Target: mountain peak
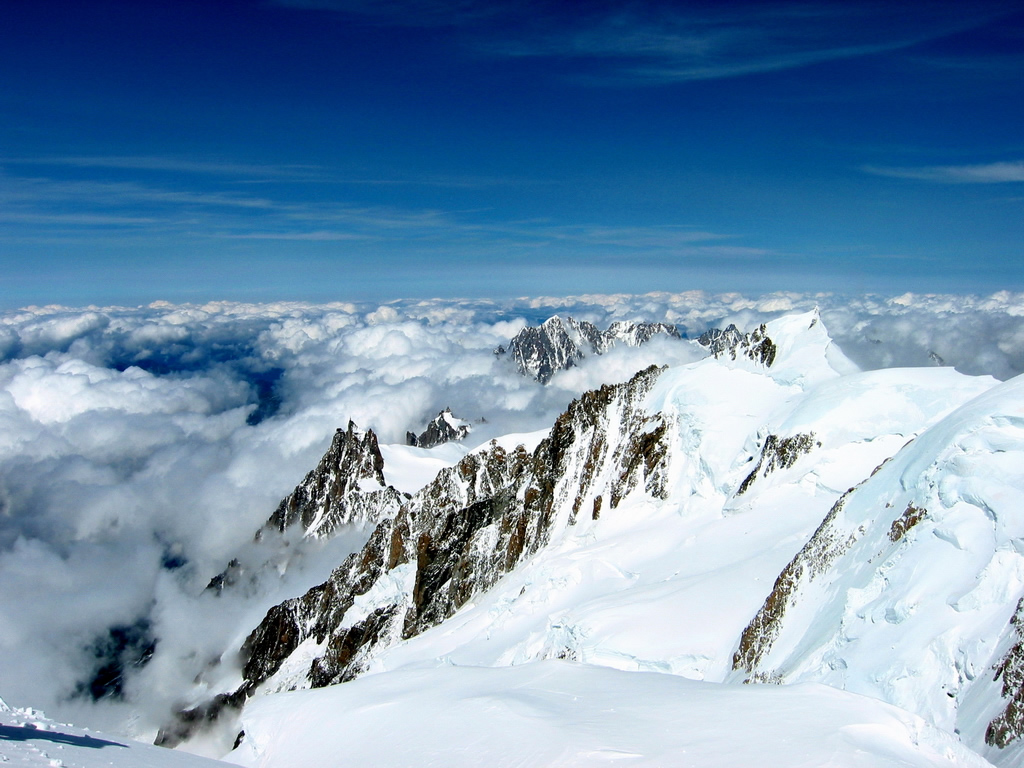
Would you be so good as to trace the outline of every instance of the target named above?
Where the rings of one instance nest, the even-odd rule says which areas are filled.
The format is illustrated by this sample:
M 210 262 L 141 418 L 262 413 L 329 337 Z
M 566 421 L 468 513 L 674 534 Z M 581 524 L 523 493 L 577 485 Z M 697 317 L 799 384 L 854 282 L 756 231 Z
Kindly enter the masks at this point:
M 467 437 L 473 429 L 470 423 L 454 416 L 450 408 L 446 408 L 429 422 L 425 430 L 418 436 L 412 432 L 406 432 L 406 445 L 424 448 L 431 448 L 448 442 L 461 440 Z
M 602 355 L 618 343 L 637 347 L 658 335 L 681 339 L 681 335 L 675 326 L 663 323 L 616 321 L 604 332 L 590 322 L 554 315 L 538 326 L 523 328 L 509 343 L 507 351 L 515 362 L 520 373 L 531 377 L 543 384 L 547 384 L 557 371 L 572 368 L 589 355 Z M 500 356 L 507 353 L 503 346 L 495 350 Z

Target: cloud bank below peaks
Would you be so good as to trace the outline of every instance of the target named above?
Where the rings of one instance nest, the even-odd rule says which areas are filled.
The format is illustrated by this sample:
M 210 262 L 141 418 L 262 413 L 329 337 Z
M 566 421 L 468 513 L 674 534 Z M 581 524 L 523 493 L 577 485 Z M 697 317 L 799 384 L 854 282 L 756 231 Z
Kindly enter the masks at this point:
M 733 323 L 745 330 L 782 315 L 819 306 L 825 325 L 844 352 L 863 368 L 944 364 L 1005 379 L 1024 371 L 1024 295 L 1007 293 L 978 297 L 904 295 L 899 297 L 775 294 L 757 297 L 692 293 L 528 298 L 507 302 L 476 300 L 399 301 L 383 305 L 274 303 L 91 308 L 35 307 L 0 314 L 0 583 L 0 694 L 14 706 L 37 706 L 90 725 L 143 732 L 165 716 L 194 675 L 276 596 L 265 594 L 214 604 L 194 599 L 322 455 L 335 431 L 350 420 L 376 431 L 382 443 L 401 443 L 447 406 L 475 426 L 465 450 L 499 435 L 545 429 L 572 398 L 603 383 L 622 381 L 649 364 L 685 364 L 696 354 L 686 341 L 660 337 L 639 348 L 618 347 L 555 375 L 546 387 L 518 374 L 512 363 L 492 353 L 527 325 L 536 325 L 557 312 L 604 327 L 617 320 L 673 323 L 687 337 Z M 125 683 L 123 692 L 143 719 L 127 724 L 128 707 L 112 699 L 98 705 L 81 691 L 113 646 L 116 654 L 153 652 L 153 661 Z M 187 631 L 197 612 L 222 616 L 208 638 Z

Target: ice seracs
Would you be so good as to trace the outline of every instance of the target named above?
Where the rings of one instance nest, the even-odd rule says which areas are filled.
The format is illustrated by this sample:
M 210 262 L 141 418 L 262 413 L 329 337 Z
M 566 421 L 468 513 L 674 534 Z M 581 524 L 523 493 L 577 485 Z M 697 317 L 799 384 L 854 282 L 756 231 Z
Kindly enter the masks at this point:
M 993 387 L 924 431 L 838 501 L 802 551 L 783 570 L 761 609 L 743 634 L 733 665 L 749 678 L 785 682 L 816 680 L 894 703 L 960 735 L 972 747 L 1001 764 L 1013 765 L 1024 755 L 1020 741 L 1022 692 L 1016 680 L 1017 607 L 1024 579 L 1024 377 Z

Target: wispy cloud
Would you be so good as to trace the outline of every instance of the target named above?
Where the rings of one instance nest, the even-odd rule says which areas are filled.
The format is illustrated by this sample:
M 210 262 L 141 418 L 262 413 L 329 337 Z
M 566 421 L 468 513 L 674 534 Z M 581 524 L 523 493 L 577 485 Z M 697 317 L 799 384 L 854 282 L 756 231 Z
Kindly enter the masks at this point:
M 861 169 L 870 174 L 889 177 L 949 184 L 984 184 L 1024 182 L 1024 161 L 1005 161 L 985 164 L 948 166 L 906 167 L 865 166 Z
M 250 233 L 232 233 L 220 235 L 223 239 L 246 240 L 271 240 L 292 241 L 323 242 L 361 240 L 373 239 L 372 236 L 348 232 L 322 231 L 309 232 L 273 233 L 268 232 Z
M 669 0 L 640 0 L 630 3 L 586 4 L 567 12 L 564 6 L 551 2 L 459 0 L 276 0 L 277 4 L 297 8 L 327 9 L 371 19 L 382 25 L 460 28 L 459 40 L 480 55 L 492 57 L 537 57 L 590 62 L 578 79 L 594 82 L 643 82 L 656 83 L 718 79 L 803 67 L 812 64 L 900 50 L 988 23 L 1013 9 L 1012 4 L 993 0 L 965 11 L 961 3 L 935 0 L 923 14 L 921 4 L 896 0 L 889 2 L 849 3 L 835 0 L 759 2 L 680 3 Z
M 199 160 L 169 156 L 50 156 L 27 158 L 1 158 L 0 164 L 11 165 L 51 166 L 82 168 L 104 168 L 108 169 L 214 175 L 221 176 L 266 177 L 282 178 L 293 177 L 307 178 L 321 174 L 322 169 L 312 165 L 289 164 L 285 165 L 252 164 Z
M 94 245 L 116 236 L 126 242 L 157 235 L 163 241 L 210 241 L 265 242 L 383 244 L 410 252 L 453 248 L 464 254 L 517 254 L 519 258 L 547 258 L 556 253 L 586 253 L 596 259 L 626 259 L 655 263 L 669 259 L 710 260 L 760 259 L 774 252 L 742 243 L 737 236 L 679 224 L 618 226 L 556 222 L 546 219 L 510 220 L 489 209 L 448 209 L 392 205 L 361 205 L 325 195 L 300 201 L 292 196 L 246 196 L 222 184 L 209 184 L 204 180 L 176 180 L 172 188 L 145 174 L 146 182 L 0 175 L 0 237 L 47 242 L 87 241 Z
M 216 191 L 175 190 L 133 182 L 113 182 L 90 180 L 70 180 L 39 177 L 17 177 L 5 176 L 0 178 L 0 200 L 11 203 L 58 204 L 72 204 L 92 208 L 136 208 L 141 205 L 186 205 L 255 209 L 266 209 L 274 206 L 269 199 L 246 196 Z

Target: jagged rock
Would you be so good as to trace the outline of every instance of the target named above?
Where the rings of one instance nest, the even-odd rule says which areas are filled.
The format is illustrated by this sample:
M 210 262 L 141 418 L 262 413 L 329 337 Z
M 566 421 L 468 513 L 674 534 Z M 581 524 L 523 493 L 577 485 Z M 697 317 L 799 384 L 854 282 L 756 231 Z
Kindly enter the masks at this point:
M 1003 710 L 988 724 L 985 734 L 985 743 L 1004 749 L 1012 742 L 1024 736 L 1024 597 L 1017 602 L 1016 610 L 1011 620 L 1015 642 L 995 667 L 995 682 L 1002 678 L 1001 697 L 1007 701 Z
M 337 429 L 331 446 L 319 463 L 279 505 L 263 528 L 281 532 L 295 524 L 300 524 L 306 536 L 322 538 L 328 536 L 341 525 L 357 522 L 374 522 L 396 513 L 404 497 L 386 482 L 383 473 L 384 464 L 376 436 L 372 430 L 361 430 L 350 420 L 347 429 Z
M 742 633 L 738 647 L 733 659 L 733 669 L 750 673 L 758 671 L 753 679 L 760 681 L 771 679 L 772 675 L 756 668 L 766 657 L 778 635 L 785 614 L 795 601 L 798 590 L 803 583 L 812 581 L 823 572 L 853 544 L 857 536 L 857 531 L 847 531 L 838 519 L 849 497 L 856 489 L 852 488 L 837 500 L 811 538 L 782 571 L 761 608 Z
M 739 356 L 744 356 L 767 367 L 771 366 L 775 360 L 777 349 L 773 341 L 767 336 L 766 325 L 762 324 L 755 330 L 747 334 L 742 333 L 733 323 L 724 330 L 714 328 L 710 329 L 698 337 L 697 342 L 708 349 L 716 359 L 727 355 L 734 361 Z
M 446 469 L 406 502 L 394 517 L 380 522 L 362 551 L 352 554 L 325 582 L 272 608 L 241 648 L 244 683 L 228 696 L 234 701 L 246 697 L 288 664 L 305 665 L 304 681 L 290 677 L 286 685 L 321 686 L 349 680 L 359 674 L 374 651 L 420 633 L 451 616 L 473 596 L 485 590 L 548 542 L 553 532 L 574 524 L 584 507 L 596 518 L 606 497 L 610 510 L 638 486 L 654 497 L 665 498 L 669 454 L 666 422 L 660 415 L 648 416 L 643 400 L 662 370 L 652 366 L 623 384 L 602 387 L 573 401 L 531 455 L 521 446 L 509 452 L 495 442 Z M 357 599 L 371 592 L 378 596 L 369 608 L 356 606 Z M 191 710 L 184 715 L 189 722 L 202 720 Z M 303 643 L 306 650 L 291 658 Z
M 238 558 L 233 558 L 228 564 L 224 571 L 212 577 L 206 588 L 219 594 L 226 588 L 234 586 L 238 581 L 243 569 L 243 568 Z
M 532 377 L 543 384 L 548 383 L 555 372 L 573 367 L 589 354 L 602 355 L 617 343 L 624 343 L 630 346 L 639 346 L 660 333 L 676 338 L 681 338 L 679 331 L 672 325 L 661 323 L 636 323 L 616 321 L 604 332 L 588 321 L 578 321 L 570 317 L 564 319 L 556 315 L 550 318 L 540 326 L 523 328 L 510 342 L 507 351 L 515 362 L 520 373 Z M 505 347 L 498 347 L 494 353 L 500 356 L 506 354 Z
M 271 537 L 290 536 L 291 544 L 273 550 L 269 560 L 253 561 L 252 555 L 233 558 L 224 570 L 212 577 L 206 589 L 220 594 L 223 590 L 259 577 L 261 572 L 272 571 L 283 572 L 291 559 L 302 556 L 305 540 L 322 540 L 330 537 L 340 528 L 347 525 L 374 525 L 382 519 L 394 516 L 407 496 L 386 483 L 383 473 L 384 464 L 376 436 L 372 430 L 361 430 L 350 420 L 346 430 L 337 429 L 329 448 L 313 471 L 309 472 L 290 494 L 282 500 L 273 514 L 254 536 L 255 541 L 264 541 Z
M 468 436 L 472 429 L 469 423 L 455 417 L 448 407 L 435 417 L 427 426 L 424 432 L 418 436 L 411 432 L 407 432 L 406 439 L 407 445 L 425 448 L 430 448 L 448 442 L 461 440 Z
M 821 447 L 821 442 L 815 441 L 813 433 L 799 433 L 786 438 L 780 438 L 773 434 L 769 434 L 765 440 L 760 457 L 755 467 L 741 483 L 736 493 L 737 496 L 744 494 L 754 482 L 758 476 L 765 477 L 775 471 L 792 467 L 800 456 L 808 453 L 815 447 Z

